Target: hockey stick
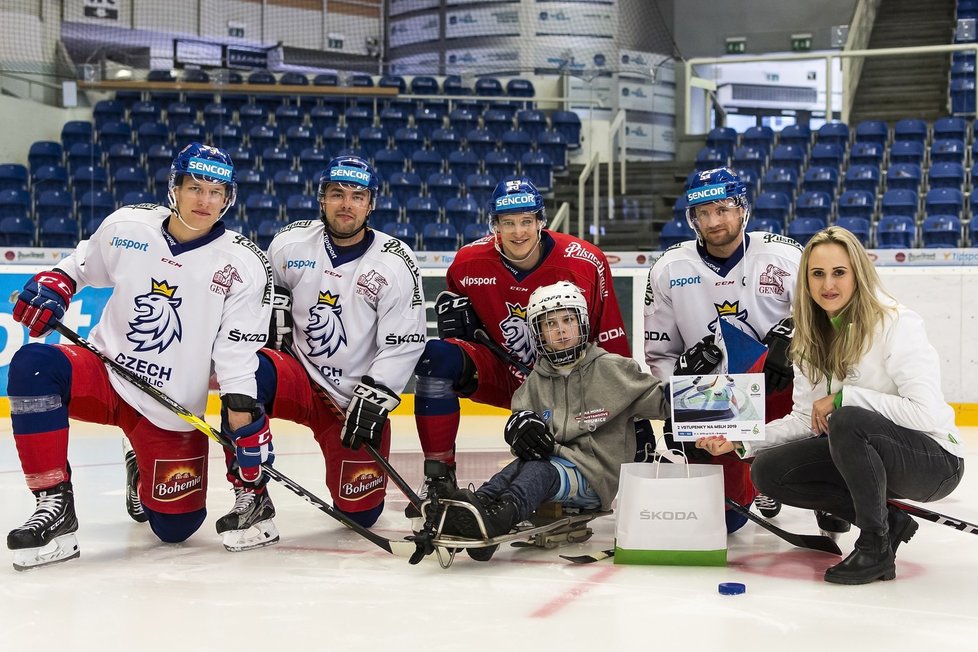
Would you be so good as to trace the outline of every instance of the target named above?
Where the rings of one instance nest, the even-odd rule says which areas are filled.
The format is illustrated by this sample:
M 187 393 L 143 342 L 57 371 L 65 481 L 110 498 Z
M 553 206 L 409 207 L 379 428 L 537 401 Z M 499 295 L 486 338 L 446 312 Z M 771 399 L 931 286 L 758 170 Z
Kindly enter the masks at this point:
M 978 525 L 924 508 L 899 501 L 890 499 L 888 503 L 897 507 L 911 515 L 936 523 L 954 528 L 954 529 L 973 534 L 978 534 Z
M 513 366 L 522 373 L 527 376 L 531 373 L 530 367 L 514 357 L 504 348 L 489 337 L 485 330 L 481 329 L 477 329 L 473 334 L 477 342 L 487 347 L 502 361 Z
M 233 451 L 234 446 L 209 424 L 191 412 L 142 378 L 107 356 L 86 340 L 62 323 L 57 323 L 53 328 L 73 343 L 94 354 L 120 376 L 161 404 L 189 424 L 225 448 Z M 270 477 L 307 502 L 348 527 L 379 547 L 396 556 L 409 556 L 415 554 L 416 544 L 406 541 L 398 541 L 379 536 L 354 521 L 286 476 L 275 470 L 269 463 L 262 463 L 261 467 Z

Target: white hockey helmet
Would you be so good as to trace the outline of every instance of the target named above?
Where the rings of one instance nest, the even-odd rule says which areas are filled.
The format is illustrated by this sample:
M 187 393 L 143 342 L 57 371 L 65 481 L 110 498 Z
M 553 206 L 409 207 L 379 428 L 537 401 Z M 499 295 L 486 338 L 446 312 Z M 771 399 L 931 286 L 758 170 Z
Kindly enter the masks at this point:
M 531 293 L 527 313 L 527 318 L 538 355 L 546 357 L 554 366 L 563 366 L 575 363 L 584 352 L 589 338 L 588 306 L 581 290 L 571 282 L 561 281 L 550 285 L 539 287 Z M 553 350 L 544 343 L 542 328 L 550 316 L 560 310 L 567 310 L 576 314 L 580 329 L 580 337 L 575 345 L 559 351 Z

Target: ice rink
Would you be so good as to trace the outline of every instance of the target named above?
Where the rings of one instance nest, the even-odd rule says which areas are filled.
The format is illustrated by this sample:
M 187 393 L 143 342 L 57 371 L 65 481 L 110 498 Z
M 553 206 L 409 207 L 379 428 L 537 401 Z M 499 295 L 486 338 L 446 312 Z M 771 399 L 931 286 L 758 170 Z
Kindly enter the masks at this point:
M 281 543 L 246 553 L 225 552 L 213 524 L 234 501 L 219 472 L 224 456 L 212 445 L 208 521 L 187 543 L 176 545 L 159 544 L 146 525 L 132 522 L 125 511 L 121 434 L 117 429 L 73 424 L 70 452 L 79 522 L 80 559 L 27 572 L 14 572 L 7 549 L 0 567 L 0 639 L 4 651 L 69 649 L 75 651 L 152 650 L 418 650 L 629 650 L 791 650 L 944 650 L 974 645 L 978 632 L 978 536 L 922 520 L 916 537 L 899 549 L 896 581 L 851 587 L 825 584 L 820 576 L 838 557 L 794 548 L 751 522 L 730 538 L 727 568 L 620 566 L 608 561 L 575 566 L 557 557 L 612 547 L 613 516 L 596 521 L 592 540 L 555 550 L 502 548 L 489 563 L 474 562 L 462 553 L 450 569 L 442 569 L 432 556 L 414 566 L 379 549 L 281 487 L 271 483 Z M 458 480 L 478 484 L 509 459 L 500 435 L 502 417 L 464 417 Z M 321 454 L 306 430 L 283 422 L 273 422 L 278 470 L 327 501 Z M 33 511 L 33 498 L 24 485 L 7 419 L 0 442 L 0 528 L 4 533 L 24 522 Z M 950 497 L 928 507 L 978 524 L 978 428 L 964 429 L 971 450 L 964 482 Z M 393 464 L 414 487 L 421 483 L 421 459 L 412 417 L 395 417 Z M 385 512 L 375 531 L 394 539 L 409 534 L 405 500 L 391 483 Z M 796 533 L 818 533 L 811 513 L 786 507 L 773 522 Z M 744 582 L 748 592 L 739 596 L 718 595 L 719 582 Z M 838 542 L 847 555 L 856 536 L 853 531 Z

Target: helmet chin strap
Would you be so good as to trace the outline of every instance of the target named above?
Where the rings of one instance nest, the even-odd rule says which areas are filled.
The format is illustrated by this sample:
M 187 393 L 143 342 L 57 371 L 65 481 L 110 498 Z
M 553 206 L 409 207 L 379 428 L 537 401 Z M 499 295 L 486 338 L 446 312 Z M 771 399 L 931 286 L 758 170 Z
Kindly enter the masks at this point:
M 197 228 L 193 227 L 186 222 L 182 217 L 178 208 L 174 205 L 172 209 L 178 220 L 183 226 L 192 231 L 197 232 L 204 230 L 201 228 Z
M 519 264 L 529 259 L 535 252 L 536 247 L 542 244 L 541 230 L 542 232 L 542 226 L 540 226 L 537 231 L 537 243 L 529 251 L 527 255 L 519 259 L 512 258 L 506 255 L 500 245 L 500 236 L 497 229 L 494 240 L 494 246 L 497 252 L 504 258 L 512 263 Z
M 355 236 L 366 228 L 368 224 L 369 212 L 362 225 L 353 232 L 345 235 L 339 234 L 332 229 L 324 212 L 321 207 L 321 220 L 324 224 L 325 231 L 335 240 L 343 240 L 351 238 Z

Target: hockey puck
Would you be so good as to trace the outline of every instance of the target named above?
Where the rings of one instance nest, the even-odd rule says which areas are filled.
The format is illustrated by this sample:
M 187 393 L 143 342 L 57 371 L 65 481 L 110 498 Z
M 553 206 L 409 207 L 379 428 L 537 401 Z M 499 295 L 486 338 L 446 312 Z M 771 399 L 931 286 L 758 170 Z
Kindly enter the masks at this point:
M 718 592 L 722 595 L 739 595 L 746 592 L 746 587 L 744 583 L 730 582 L 718 584 Z

